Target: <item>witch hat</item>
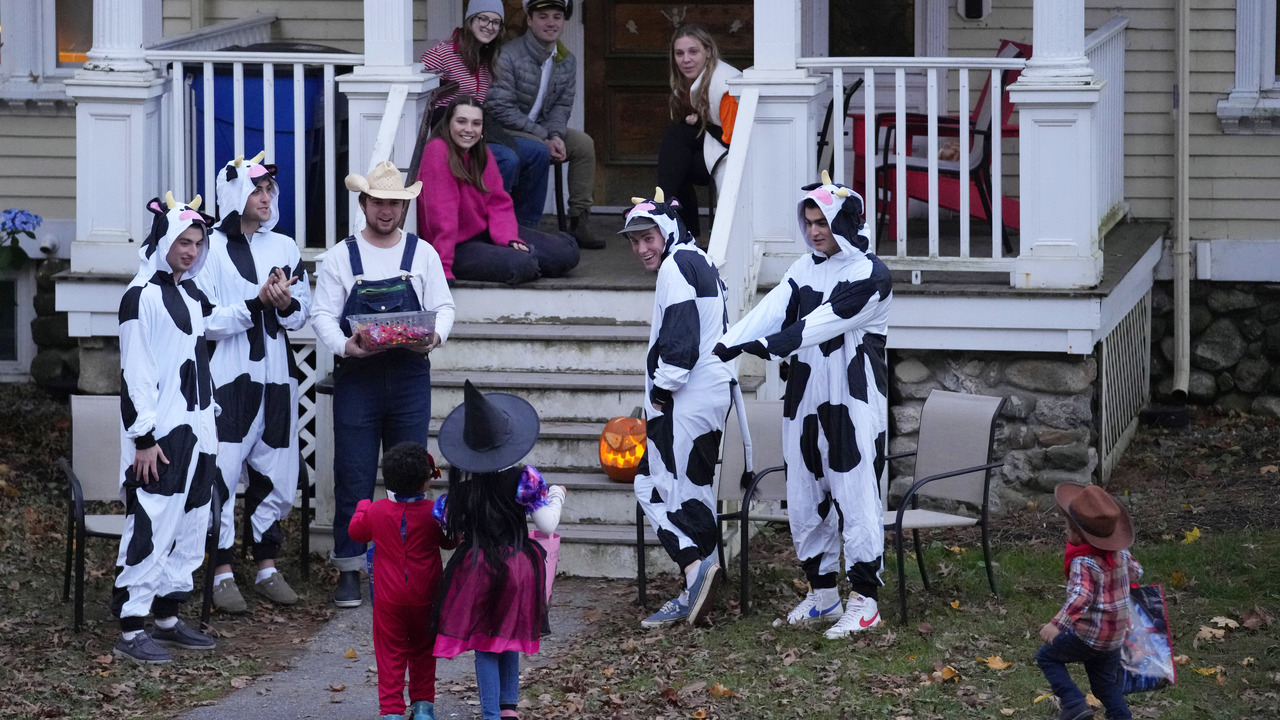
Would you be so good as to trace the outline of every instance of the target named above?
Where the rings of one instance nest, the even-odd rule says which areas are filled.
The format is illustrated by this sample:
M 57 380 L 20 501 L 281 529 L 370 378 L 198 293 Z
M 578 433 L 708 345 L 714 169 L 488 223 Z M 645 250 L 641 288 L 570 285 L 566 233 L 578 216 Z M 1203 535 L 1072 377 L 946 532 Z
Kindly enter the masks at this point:
M 478 473 L 501 470 L 516 464 L 531 450 L 539 435 L 540 423 L 537 413 L 529 402 L 517 396 L 504 393 L 482 393 L 467 379 L 464 384 L 464 402 L 452 410 L 441 425 L 438 441 L 441 453 L 451 466 L 467 472 Z

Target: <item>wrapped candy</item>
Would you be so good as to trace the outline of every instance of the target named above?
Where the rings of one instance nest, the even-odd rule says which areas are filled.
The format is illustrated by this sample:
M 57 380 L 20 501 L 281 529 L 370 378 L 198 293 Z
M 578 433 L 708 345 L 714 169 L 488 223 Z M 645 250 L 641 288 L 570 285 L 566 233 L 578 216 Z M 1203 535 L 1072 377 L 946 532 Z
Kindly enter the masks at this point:
M 434 330 L 436 313 L 432 311 L 414 311 L 390 313 L 353 315 L 348 318 L 355 334 L 359 335 L 363 346 L 370 349 L 379 348 L 406 347 L 427 344 Z

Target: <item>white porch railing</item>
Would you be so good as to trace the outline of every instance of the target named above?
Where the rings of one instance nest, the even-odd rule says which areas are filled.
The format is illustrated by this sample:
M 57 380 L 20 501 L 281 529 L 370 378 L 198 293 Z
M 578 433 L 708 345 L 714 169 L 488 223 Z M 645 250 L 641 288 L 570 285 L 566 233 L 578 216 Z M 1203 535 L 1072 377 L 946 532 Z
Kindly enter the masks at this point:
M 844 88 L 861 79 L 863 137 L 854 139 L 851 164 L 840 151 L 834 155 L 833 179 L 855 186 L 866 200 L 868 228 L 883 260 L 893 269 L 992 272 L 1012 271 L 1013 259 L 1003 256 L 1002 121 L 1004 114 L 1006 73 L 1024 68 L 1025 60 L 1017 58 L 836 58 L 799 58 L 797 65 L 831 77 L 834 98 L 843 98 Z M 927 197 L 937 199 L 940 175 L 953 172 L 957 183 L 959 231 L 958 246 L 943 250 L 938 202 L 928 202 L 928 242 L 924 252 L 908 246 L 908 172 L 924 172 L 927 178 Z M 970 184 L 984 174 L 989 177 L 991 237 L 989 253 L 978 253 L 972 244 Z M 975 131 L 970 119 L 986 115 L 981 108 L 971 106 L 971 90 L 987 81 L 990 129 L 984 134 Z M 877 215 L 891 213 L 896 229 L 892 254 L 885 251 L 884 243 L 876 243 Z M 926 84 L 924 113 L 907 105 L 908 78 L 923 74 Z M 953 128 L 958 150 L 956 161 L 940 160 L 940 124 Z M 905 138 L 919 133 L 923 122 L 926 157 L 912 156 L 913 148 Z M 944 105 L 949 97 L 957 98 L 960 122 L 948 122 Z M 882 173 L 893 173 L 893 187 L 877 187 Z M 892 104 L 877 101 L 892 92 Z M 986 146 L 985 157 L 974 153 L 982 144 Z M 881 112 L 882 107 L 893 108 L 891 113 Z M 841 137 L 836 147 L 844 147 Z
M 147 51 L 146 60 L 158 67 L 168 67 L 169 85 L 164 107 L 169 119 L 167 141 L 162 149 L 168 160 L 163 166 L 171 175 L 164 184 L 182 198 L 199 192 L 211 206 L 215 199 L 215 173 L 231 157 L 215 157 L 215 65 L 232 66 L 232 93 L 233 149 L 230 156 L 251 155 L 265 149 L 267 162 L 274 161 L 276 154 L 275 88 L 277 81 L 292 83 L 293 197 L 295 224 L 293 233 L 305 260 L 312 260 L 324 248 L 307 248 L 307 207 L 315 202 L 307 196 L 306 166 L 310 157 L 307 149 L 306 78 L 307 68 L 322 69 L 322 118 L 319 131 L 323 133 L 322 194 L 326 247 L 338 237 L 336 208 L 337 144 L 335 67 L 363 64 L 360 54 L 159 51 Z M 261 74 L 263 148 L 245 148 L 245 70 Z M 204 137 L 196 137 L 194 93 L 201 93 Z M 201 68 L 199 88 L 185 72 L 192 66 Z M 203 170 L 197 178 L 197 152 L 203 158 Z
M 272 35 L 271 25 L 278 19 L 275 12 L 266 12 L 243 18 L 221 22 L 172 37 L 165 38 L 146 47 L 151 51 L 183 51 L 187 52 L 219 50 L 231 46 L 244 46 L 271 41 Z
M 747 179 L 753 164 L 750 162 L 751 142 L 760 92 L 755 88 L 747 88 L 741 95 L 735 122 L 735 133 L 725 161 L 725 180 L 717 199 L 718 210 L 712 227 L 708 248 L 708 256 L 717 268 L 727 288 L 727 302 L 730 321 L 735 321 L 746 313 L 753 304 L 760 263 L 759 253 L 756 249 L 751 207 L 753 199 Z
M 1130 22 L 1126 17 L 1116 17 L 1085 38 L 1085 54 L 1095 74 L 1095 80 L 1103 83 L 1100 100 L 1094 108 L 1092 120 L 1097 181 L 1098 237 L 1101 238 L 1129 212 L 1124 193 L 1124 102 L 1126 57 L 1125 52 L 1125 30 Z

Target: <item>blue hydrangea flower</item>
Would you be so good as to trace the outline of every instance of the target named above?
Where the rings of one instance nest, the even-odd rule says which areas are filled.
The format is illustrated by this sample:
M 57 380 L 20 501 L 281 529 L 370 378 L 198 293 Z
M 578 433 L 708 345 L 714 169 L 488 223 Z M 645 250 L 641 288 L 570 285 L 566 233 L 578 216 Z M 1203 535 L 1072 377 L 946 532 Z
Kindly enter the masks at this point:
M 20 233 L 32 233 L 42 224 L 42 218 L 25 210 L 15 209 L 8 209 L 0 213 L 0 230 L 12 237 Z

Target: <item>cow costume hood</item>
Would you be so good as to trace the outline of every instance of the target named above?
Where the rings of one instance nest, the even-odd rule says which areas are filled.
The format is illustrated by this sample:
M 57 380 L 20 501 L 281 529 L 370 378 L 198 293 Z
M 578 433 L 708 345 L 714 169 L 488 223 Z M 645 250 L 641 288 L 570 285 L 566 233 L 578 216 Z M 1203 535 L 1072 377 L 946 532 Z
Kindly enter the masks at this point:
M 666 202 L 662 188 L 655 188 L 654 198 L 650 199 L 632 197 L 634 207 L 625 214 L 625 226 L 618 234 L 625 234 L 635 231 L 643 230 L 656 226 L 662 233 L 665 239 L 664 258 L 679 244 L 694 244 L 694 237 L 688 230 L 677 210 L 680 206 L 675 197 Z
M 271 177 L 271 208 L 270 217 L 260 225 L 259 232 L 271 231 L 279 221 L 279 185 L 274 179 L 278 167 L 273 164 L 262 164 L 261 160 L 266 156 L 264 151 L 248 161 L 242 155 L 229 162 L 217 175 L 216 184 L 217 206 L 222 219 L 217 228 L 228 235 L 240 235 L 240 218 L 249 197 L 262 177 Z
M 167 255 L 177 237 L 191 225 L 199 225 L 203 231 L 204 237 L 198 257 L 186 274 L 186 279 L 195 276 L 203 266 L 208 256 L 208 229 L 214 220 L 198 211 L 202 201 L 199 195 L 188 203 L 180 203 L 174 200 L 172 191 L 168 191 L 162 203 L 161 198 L 154 198 L 147 203 L 147 208 L 154 214 L 151 231 L 139 250 L 139 255 L 142 261 L 137 277 L 145 282 L 158 272 L 174 272 L 167 261 Z
M 849 187 L 832 182 L 825 169 L 822 173 L 822 182 L 801 187 L 807 193 L 797 205 L 797 220 L 801 238 L 816 253 L 805 229 L 804 205 L 806 201 L 813 200 L 824 215 L 841 250 L 837 255 L 845 255 L 856 250 L 864 254 L 868 251 L 870 239 L 865 232 L 865 224 L 862 219 L 864 208 L 863 198 Z

